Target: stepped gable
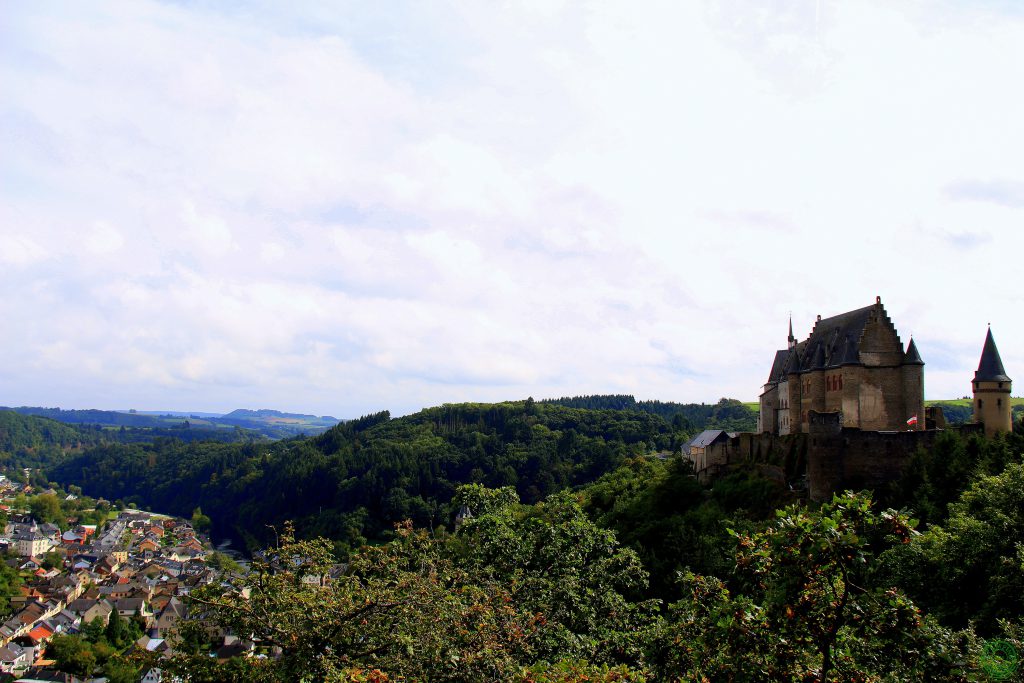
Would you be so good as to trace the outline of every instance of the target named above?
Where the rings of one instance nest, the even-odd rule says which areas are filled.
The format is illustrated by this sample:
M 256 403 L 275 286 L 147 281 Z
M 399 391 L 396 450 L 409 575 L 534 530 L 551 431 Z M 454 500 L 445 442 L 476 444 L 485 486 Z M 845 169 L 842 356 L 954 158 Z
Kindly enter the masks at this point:
M 817 321 L 809 337 L 794 348 L 799 349 L 811 349 L 812 353 L 802 353 L 803 359 L 796 371 L 802 372 L 821 367 L 832 368 L 845 364 L 860 364 L 859 349 L 861 338 L 872 313 L 879 304 L 875 304 Z
M 980 381 L 1011 382 L 1010 378 L 1007 376 L 1004 368 L 990 328 L 989 327 L 987 334 L 978 368 L 975 373 L 974 382 Z

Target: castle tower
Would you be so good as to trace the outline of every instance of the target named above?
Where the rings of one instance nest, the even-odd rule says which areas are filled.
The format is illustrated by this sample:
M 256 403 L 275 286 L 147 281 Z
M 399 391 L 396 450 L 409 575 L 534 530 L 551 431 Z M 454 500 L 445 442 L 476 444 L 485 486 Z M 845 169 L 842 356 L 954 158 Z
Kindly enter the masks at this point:
M 923 370 L 925 364 L 912 337 L 906 350 L 901 368 L 903 384 L 904 414 L 908 416 L 908 428 L 916 430 L 924 430 L 926 426 L 926 418 L 924 398 L 924 383 Z M 911 422 L 915 417 L 917 421 Z
M 1011 379 L 1007 376 L 991 332 L 989 327 L 978 368 L 972 384 L 974 399 L 973 404 L 974 410 L 973 417 L 975 422 L 984 424 L 986 436 L 991 436 L 999 432 L 1009 432 L 1012 428 L 1011 405 Z

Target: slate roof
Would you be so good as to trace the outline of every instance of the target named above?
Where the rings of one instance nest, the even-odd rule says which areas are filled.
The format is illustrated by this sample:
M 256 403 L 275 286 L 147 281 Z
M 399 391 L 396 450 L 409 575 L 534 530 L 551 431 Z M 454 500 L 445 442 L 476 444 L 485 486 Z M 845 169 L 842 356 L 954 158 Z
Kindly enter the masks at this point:
M 912 364 L 925 365 L 918 351 L 913 338 L 911 338 L 903 362 L 905 364 Z
M 1006 374 L 990 328 L 987 334 L 978 368 L 975 374 L 974 381 L 984 381 L 1011 382 L 1010 378 Z
M 777 351 L 772 366 L 769 382 L 784 380 L 784 375 L 797 374 L 813 370 L 851 365 L 860 365 L 860 347 L 861 339 L 868 322 L 875 311 L 884 316 L 884 310 L 879 302 L 875 304 L 817 321 L 809 337 L 792 348 Z M 904 358 L 904 364 L 924 364 L 912 339 Z
M 728 438 L 728 435 L 722 430 L 705 430 L 693 438 L 686 446 L 686 451 L 691 447 L 706 447 L 711 444 L 722 438 Z
M 769 382 L 781 380 L 785 376 L 790 353 L 789 349 L 777 350 L 772 366 L 769 377 Z

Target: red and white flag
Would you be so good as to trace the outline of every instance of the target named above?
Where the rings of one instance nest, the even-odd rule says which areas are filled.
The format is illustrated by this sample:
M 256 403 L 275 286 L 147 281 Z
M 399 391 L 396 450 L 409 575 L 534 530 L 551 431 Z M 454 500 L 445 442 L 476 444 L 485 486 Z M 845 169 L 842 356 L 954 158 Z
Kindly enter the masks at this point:
M 918 423 L 918 419 L 917 415 L 913 415 L 907 420 L 907 424 L 908 426 L 912 425 L 916 425 Z

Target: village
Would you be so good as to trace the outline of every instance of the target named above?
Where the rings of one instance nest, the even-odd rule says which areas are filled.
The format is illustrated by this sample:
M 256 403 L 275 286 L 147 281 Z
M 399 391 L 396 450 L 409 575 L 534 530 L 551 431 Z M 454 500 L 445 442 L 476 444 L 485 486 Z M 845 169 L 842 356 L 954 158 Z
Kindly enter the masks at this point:
M 219 581 L 225 569 L 225 555 L 212 550 L 209 540 L 187 520 L 130 508 L 110 510 L 108 501 L 97 500 L 94 509 L 103 511 L 106 521 L 88 525 L 75 517 L 54 521 L 39 521 L 24 502 L 31 500 L 74 502 L 77 495 L 15 482 L 0 474 L 0 514 L 7 516 L 0 538 L 0 553 L 11 577 L 15 571 L 20 580 L 7 605 L 0 606 L 0 614 L 6 614 L 0 629 L 0 680 L 83 682 L 107 679 L 78 678 L 59 670 L 51 656 L 53 638 L 108 630 L 112 621 L 125 624 L 121 632 L 136 636 L 123 649 L 129 653 L 142 650 L 153 653 L 152 661 L 172 654 L 179 623 L 187 614 L 184 598 L 195 589 Z M 211 628 L 210 636 L 220 635 L 222 647 L 217 655 L 225 658 L 240 654 L 240 644 Z M 157 667 L 150 667 L 139 674 L 143 683 L 157 683 L 168 680 Z

